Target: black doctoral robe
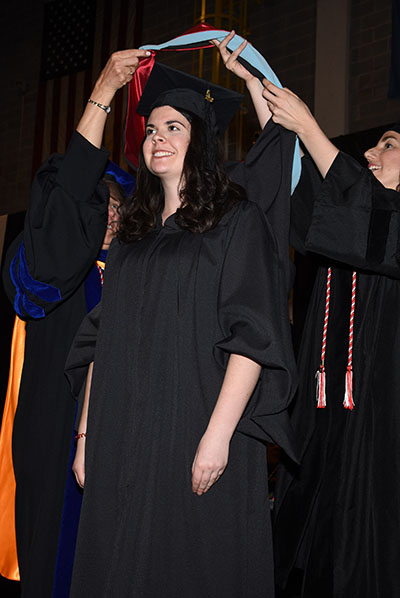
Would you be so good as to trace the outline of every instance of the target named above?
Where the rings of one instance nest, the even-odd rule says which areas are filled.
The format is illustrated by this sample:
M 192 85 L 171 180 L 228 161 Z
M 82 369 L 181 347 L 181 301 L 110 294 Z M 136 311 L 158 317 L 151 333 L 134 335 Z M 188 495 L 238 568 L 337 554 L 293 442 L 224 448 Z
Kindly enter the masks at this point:
M 286 411 L 294 388 L 295 377 L 290 342 L 287 300 L 288 261 L 283 259 L 283 250 L 262 210 L 252 202 L 244 201 L 230 210 L 213 230 L 199 235 L 179 228 L 173 216 L 141 240 L 129 245 L 113 242 L 107 264 L 102 302 L 85 320 L 70 352 L 67 367 L 75 395 L 79 393 L 85 378 L 87 364 L 95 358 L 86 443 L 86 477 L 71 596 L 171 597 L 273 598 L 274 590 L 265 440 L 277 442 L 295 459 L 293 441 Z M 228 466 L 220 479 L 206 495 L 199 497 L 191 492 L 191 468 L 196 448 L 205 430 L 219 393 L 230 353 L 242 354 L 263 365 L 262 375 L 232 439 Z M 278 181 L 270 195 L 265 194 L 266 210 L 285 207 L 290 177 Z M 236 174 L 246 182 L 251 168 L 265 169 L 269 158 L 256 164 L 259 146 L 251 151 L 245 164 L 237 167 Z M 271 122 L 260 143 L 281 133 Z M 265 189 L 250 187 L 250 194 L 262 203 Z
M 400 462 L 400 324 L 399 320 L 400 288 L 399 244 L 400 204 L 398 193 L 384 188 L 369 171 L 341 152 L 334 162 L 323 183 L 309 158 L 303 158 L 303 175 L 292 202 L 292 244 L 300 251 L 316 252 L 322 256 L 306 319 L 298 362 L 299 388 L 294 404 L 292 422 L 301 444 L 301 466 L 297 471 L 290 462 L 283 463 L 278 480 L 274 523 L 277 581 L 283 587 L 291 570 L 296 566 L 305 572 L 302 596 L 383 598 L 400 596 L 400 486 L 397 473 Z M 321 361 L 327 270 L 332 265 L 331 293 L 326 355 L 327 407 L 317 410 L 315 374 Z M 351 411 L 343 408 L 346 366 L 348 354 L 352 272 L 356 267 L 357 273 L 353 361 L 355 409 Z
M 13 435 L 13 457 L 16 482 L 16 529 L 22 596 L 29 598 L 48 598 L 52 595 L 53 579 L 75 407 L 64 373 L 64 364 L 73 338 L 86 312 L 84 280 L 95 260 L 102 242 L 107 221 L 108 189 L 104 183 L 99 182 L 108 158 L 108 152 L 97 149 L 76 132 L 64 157 L 54 154 L 39 170 L 34 181 L 23 234 L 13 243 L 7 255 L 3 276 L 5 288 L 19 315 L 27 321 L 24 363 Z

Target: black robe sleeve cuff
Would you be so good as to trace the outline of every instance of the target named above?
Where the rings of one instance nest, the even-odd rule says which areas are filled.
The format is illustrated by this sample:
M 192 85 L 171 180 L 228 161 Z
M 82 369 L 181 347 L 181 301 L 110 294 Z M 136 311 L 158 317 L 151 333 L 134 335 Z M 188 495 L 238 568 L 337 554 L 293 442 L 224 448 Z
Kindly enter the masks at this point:
M 293 396 L 296 383 L 296 374 L 290 332 L 286 290 L 275 241 L 268 222 L 259 208 L 250 202 L 242 202 L 229 240 L 220 281 L 218 315 L 221 334 L 214 347 L 214 357 L 224 369 L 230 354 L 242 355 L 262 365 L 262 374 L 236 430 L 260 440 L 278 443 L 292 459 L 296 461 L 296 448 L 287 412 L 287 408 Z
M 65 191 L 77 201 L 87 201 L 92 198 L 93 193 L 99 180 L 102 176 L 109 156 L 109 152 L 103 148 L 99 149 L 84 138 L 79 132 L 75 131 L 68 146 L 66 153 L 58 171 L 56 181 Z M 98 199 L 95 196 L 92 201 Z M 70 175 L 74 172 L 74 176 Z
M 311 223 L 307 236 L 306 249 L 357 268 L 367 270 L 395 277 L 400 277 L 399 256 L 399 241 L 400 219 L 399 194 L 395 191 L 386 188 L 365 168 L 345 154 L 339 153 L 328 173 L 315 200 Z
M 7 261 L 10 265 L 8 275 L 15 289 L 12 299 L 19 316 L 38 318 L 43 317 L 71 294 L 83 281 L 96 258 L 104 236 L 107 219 L 107 209 L 109 194 L 107 186 L 101 180 L 108 158 L 108 152 L 95 147 L 76 131 L 64 156 L 54 154 L 42 165 L 35 177 L 31 192 L 30 205 L 26 216 L 22 243 L 12 248 L 13 254 Z
M 65 373 L 69 383 L 73 396 L 78 402 L 78 407 L 76 419 L 77 424 L 79 423 L 83 406 L 84 392 L 89 364 L 94 361 L 98 330 L 100 321 L 101 311 L 101 301 L 84 319 L 75 337 L 68 355 L 65 367 Z
M 297 251 L 302 254 L 306 254 L 306 239 L 311 224 L 315 198 L 320 191 L 322 183 L 322 178 L 314 163 L 308 155 L 302 157 L 302 171 L 300 180 L 291 199 L 290 226 L 290 245 Z

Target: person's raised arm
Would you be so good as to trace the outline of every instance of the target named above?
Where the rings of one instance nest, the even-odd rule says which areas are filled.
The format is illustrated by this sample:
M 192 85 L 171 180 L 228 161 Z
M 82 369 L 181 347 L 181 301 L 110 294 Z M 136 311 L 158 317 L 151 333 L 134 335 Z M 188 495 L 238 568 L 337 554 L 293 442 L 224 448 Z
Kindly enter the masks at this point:
M 96 83 L 89 99 L 94 103 L 88 103 L 64 155 L 54 154 L 40 167 L 33 181 L 28 212 L 25 220 L 24 233 L 13 245 L 7 254 L 7 265 L 4 276 L 6 291 L 20 317 L 43 318 L 76 290 L 86 276 L 100 249 L 107 223 L 107 209 L 110 191 L 101 180 L 109 154 L 101 145 L 107 114 L 106 110 L 117 90 L 130 80 L 139 63 L 139 59 L 147 55 L 146 51 L 133 49 L 114 53 L 107 62 Z
M 99 77 L 90 96 L 90 101 L 87 105 L 77 127 L 77 131 L 91 143 L 98 148 L 101 148 L 102 139 L 108 112 L 106 110 L 109 106 L 117 90 L 130 82 L 135 71 L 139 63 L 139 59 L 149 55 L 151 53 L 144 50 L 130 49 L 113 53 L 106 64 Z
M 272 120 L 276 123 L 296 133 L 307 149 L 322 176 L 325 177 L 339 151 L 330 141 L 320 127 L 306 104 L 295 94 L 287 88 L 281 89 L 266 79 L 263 82 L 265 87 L 263 92 L 262 92 L 269 109 L 272 113 Z
M 251 74 L 238 60 L 238 58 L 248 42 L 245 40 L 236 50 L 231 53 L 227 48 L 228 44 L 235 35 L 235 31 L 233 29 L 224 39 L 221 43 L 219 40 L 213 40 L 214 45 L 218 48 L 222 59 L 227 69 L 234 73 L 235 75 L 244 80 L 251 97 L 257 116 L 261 129 L 263 129 L 272 115 L 262 95 L 263 90 L 263 86 L 258 78 Z

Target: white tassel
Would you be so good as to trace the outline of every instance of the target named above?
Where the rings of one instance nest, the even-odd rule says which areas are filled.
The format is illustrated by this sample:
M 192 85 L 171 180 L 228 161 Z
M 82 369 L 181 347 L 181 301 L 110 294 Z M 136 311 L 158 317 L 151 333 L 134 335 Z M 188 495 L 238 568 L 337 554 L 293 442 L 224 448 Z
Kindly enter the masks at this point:
M 321 367 L 316 373 L 315 378 L 316 376 L 316 392 L 317 408 L 326 408 L 326 376 L 325 369 Z
M 343 405 L 347 409 L 353 410 L 355 405 L 354 406 L 353 393 L 353 374 L 352 370 L 349 366 L 347 369 L 345 383 L 345 393 Z

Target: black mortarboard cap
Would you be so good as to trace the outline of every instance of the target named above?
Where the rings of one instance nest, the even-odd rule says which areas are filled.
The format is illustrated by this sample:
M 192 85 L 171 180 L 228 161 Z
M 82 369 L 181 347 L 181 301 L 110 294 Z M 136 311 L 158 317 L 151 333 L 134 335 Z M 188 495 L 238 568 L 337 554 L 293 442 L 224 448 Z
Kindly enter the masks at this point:
M 143 116 L 148 116 L 155 107 L 169 105 L 185 111 L 192 112 L 206 122 L 210 120 L 214 132 L 221 135 L 226 129 L 244 98 L 241 94 L 161 64 L 155 63 L 137 107 L 137 112 Z

